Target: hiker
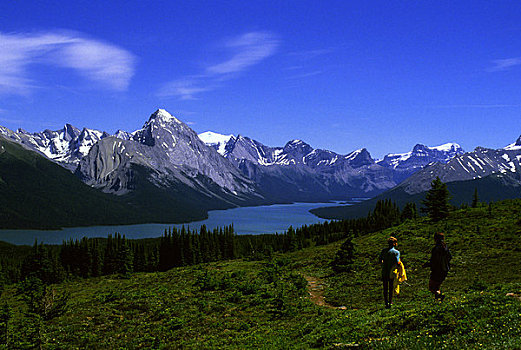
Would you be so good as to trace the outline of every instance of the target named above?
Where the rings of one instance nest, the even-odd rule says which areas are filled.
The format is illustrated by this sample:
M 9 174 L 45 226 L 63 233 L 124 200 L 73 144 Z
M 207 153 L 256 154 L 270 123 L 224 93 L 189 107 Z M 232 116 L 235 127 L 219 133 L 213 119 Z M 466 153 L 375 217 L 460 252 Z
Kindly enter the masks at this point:
M 430 260 L 423 265 L 424 268 L 430 267 L 431 271 L 429 283 L 429 290 L 433 293 L 436 300 L 444 301 L 445 296 L 440 289 L 442 283 L 445 279 L 450 269 L 450 261 L 452 256 L 444 240 L 444 233 L 435 233 L 434 238 L 435 242 L 435 246 L 432 250 Z
M 382 274 L 383 290 L 385 306 L 386 308 L 390 308 L 392 304 L 392 300 L 394 291 L 394 274 L 392 274 L 392 271 L 397 268 L 398 263 L 400 259 L 400 252 L 396 249 L 397 243 L 397 239 L 391 236 L 387 239 L 388 247 L 383 249 L 380 254 L 379 258 L 382 269 Z

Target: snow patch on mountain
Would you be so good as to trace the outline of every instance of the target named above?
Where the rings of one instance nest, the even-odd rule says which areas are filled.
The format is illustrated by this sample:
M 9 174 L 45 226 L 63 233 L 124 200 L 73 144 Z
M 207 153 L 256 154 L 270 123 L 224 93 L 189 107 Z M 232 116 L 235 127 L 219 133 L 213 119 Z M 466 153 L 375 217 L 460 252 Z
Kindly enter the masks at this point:
M 446 143 L 441 145 L 432 147 L 417 144 L 412 151 L 405 153 L 388 154 L 383 159 L 376 161 L 377 164 L 395 169 L 404 168 L 421 168 L 433 162 L 440 162 L 445 163 L 447 162 L 456 156 L 464 153 L 464 151 L 458 143 Z
M 521 150 L 521 136 L 520 136 L 515 143 L 513 143 L 509 145 L 504 148 L 505 150 L 509 150 L 514 151 Z
M 236 136 L 232 135 L 225 135 L 217 133 L 211 131 L 208 131 L 198 134 L 199 138 L 208 146 L 216 149 L 218 153 L 224 156 L 226 149 L 226 145 L 230 140 L 232 138 Z
M 446 143 L 441 145 L 432 147 L 426 147 L 432 150 L 437 150 L 443 152 L 455 152 L 462 149 L 460 145 L 456 143 Z
M 38 152 L 44 155 L 48 158 L 61 164 L 68 169 L 74 169 L 81 159 L 86 156 L 93 145 L 100 140 L 110 135 L 105 132 L 85 128 L 81 131 L 77 128 L 67 123 L 63 129 L 52 131 L 47 129 L 42 132 L 30 133 L 20 128 L 15 132 L 0 126 L 0 133 L 9 138 L 21 144 L 27 148 Z

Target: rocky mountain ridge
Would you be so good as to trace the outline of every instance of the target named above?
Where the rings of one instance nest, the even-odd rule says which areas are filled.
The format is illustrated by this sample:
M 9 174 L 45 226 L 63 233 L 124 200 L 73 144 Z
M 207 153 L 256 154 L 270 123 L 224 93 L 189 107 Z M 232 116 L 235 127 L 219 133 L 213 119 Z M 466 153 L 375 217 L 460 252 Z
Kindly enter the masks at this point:
M 20 128 L 15 132 L 4 127 L 0 126 L 0 134 L 23 145 L 27 148 L 38 152 L 50 159 L 59 163 L 70 170 L 74 170 L 82 158 L 86 156 L 93 145 L 104 138 L 110 136 L 108 133 L 96 130 L 85 128 L 81 130 L 69 124 L 65 124 L 64 129 L 53 131 L 47 129 L 42 132 L 30 133 Z
M 504 148 L 496 149 L 477 147 L 474 151 L 458 155 L 450 160 L 446 163 L 436 163 L 429 166 L 414 174 L 399 185 L 404 188 L 405 192 L 412 194 L 423 192 L 429 189 L 431 181 L 438 176 L 445 183 L 485 178 L 493 174 L 502 174 L 509 175 L 509 178 L 521 177 L 521 136 L 517 141 Z
M 343 155 L 328 150 L 316 149 L 301 140 L 291 140 L 282 147 L 271 147 L 245 136 L 223 135 L 212 132 L 205 132 L 199 136 L 209 146 L 219 150 L 220 154 L 232 161 L 243 173 L 247 177 L 253 180 L 270 196 L 283 192 L 286 198 L 294 200 L 311 200 L 308 198 L 335 199 L 356 196 L 370 197 L 395 186 L 410 175 L 431 163 L 439 161 L 444 162 L 464 152 L 458 144 L 447 144 L 436 147 L 418 145 L 410 152 L 405 154 L 389 155 L 381 161 L 375 161 L 365 148 Z
M 142 128 L 133 132 L 119 131 L 113 134 L 85 128 L 81 130 L 69 124 L 59 131 L 46 130 L 39 133 L 29 133 L 20 129 L 14 132 L 1 126 L 0 133 L 30 149 L 34 150 L 74 172 L 86 183 L 103 191 L 120 195 L 135 191 L 135 168 L 145 169 L 147 181 L 159 188 L 171 188 L 180 185 L 189 187 L 211 198 L 237 205 L 253 200 L 260 203 L 299 201 L 316 201 L 357 197 L 371 197 L 396 186 L 418 172 L 425 174 L 424 169 L 449 169 L 456 167 L 455 159 L 466 159 L 462 164 L 463 177 L 482 176 L 492 173 L 512 169 L 510 153 L 521 150 L 521 138 L 504 149 L 501 154 L 489 157 L 488 168 L 485 160 L 478 161 L 483 168 L 479 174 L 468 175 L 471 168 L 465 164 L 474 164 L 472 156 L 467 156 L 458 144 L 452 143 L 431 147 L 418 144 L 409 153 L 389 154 L 380 160 L 375 160 L 365 148 L 343 155 L 328 150 L 316 149 L 300 139 L 289 141 L 282 147 L 271 147 L 244 136 L 225 135 L 209 132 L 198 135 L 188 126 L 164 110 L 158 109 L 144 124 Z M 408 190 L 413 191 L 421 189 L 410 180 Z M 448 182 L 460 178 L 458 174 L 445 177 Z M 425 175 L 418 175 L 419 182 L 426 182 Z

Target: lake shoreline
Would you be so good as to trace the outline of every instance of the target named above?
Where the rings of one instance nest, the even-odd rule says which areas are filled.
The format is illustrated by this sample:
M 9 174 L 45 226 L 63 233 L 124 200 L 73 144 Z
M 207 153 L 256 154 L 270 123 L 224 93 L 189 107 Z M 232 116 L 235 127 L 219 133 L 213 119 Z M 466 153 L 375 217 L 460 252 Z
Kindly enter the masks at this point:
M 123 225 L 106 225 L 71 227 L 65 227 L 54 230 L 22 229 L 0 229 L 0 241 L 21 245 L 32 245 L 35 240 L 48 244 L 61 244 L 63 240 L 98 237 L 105 238 L 110 234 L 119 233 L 130 239 L 151 238 L 160 237 L 167 228 L 174 227 L 181 228 L 182 226 L 199 229 L 203 225 L 211 230 L 233 224 L 237 234 L 265 234 L 282 233 L 290 226 L 296 227 L 327 221 L 308 212 L 314 208 L 339 205 L 337 200 L 327 202 L 297 202 L 290 204 L 273 204 L 261 206 L 253 206 L 214 210 L 209 211 L 207 219 L 182 223 L 154 223 Z

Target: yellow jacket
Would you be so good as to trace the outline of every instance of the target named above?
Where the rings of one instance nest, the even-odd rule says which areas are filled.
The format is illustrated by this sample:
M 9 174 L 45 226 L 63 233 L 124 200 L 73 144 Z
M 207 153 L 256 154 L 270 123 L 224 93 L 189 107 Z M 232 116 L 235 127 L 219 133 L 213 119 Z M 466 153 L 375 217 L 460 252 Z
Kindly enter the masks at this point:
M 405 268 L 403 264 L 400 260 L 396 266 L 396 268 L 391 271 L 391 275 L 393 279 L 393 284 L 394 292 L 397 296 L 400 292 L 400 288 L 399 284 L 407 280 L 406 272 Z

